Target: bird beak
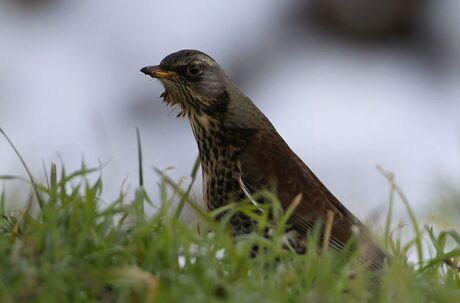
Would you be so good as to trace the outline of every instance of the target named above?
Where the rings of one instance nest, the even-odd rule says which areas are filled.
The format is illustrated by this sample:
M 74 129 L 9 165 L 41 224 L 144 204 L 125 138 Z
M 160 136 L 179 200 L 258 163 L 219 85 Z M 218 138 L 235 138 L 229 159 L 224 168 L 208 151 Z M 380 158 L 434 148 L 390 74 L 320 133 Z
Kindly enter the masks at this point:
M 178 74 L 176 72 L 170 71 L 162 70 L 162 68 L 158 65 L 154 66 L 149 66 L 145 67 L 140 70 L 141 72 L 152 77 L 160 79 L 162 78 L 166 78 L 166 79 L 174 77 Z

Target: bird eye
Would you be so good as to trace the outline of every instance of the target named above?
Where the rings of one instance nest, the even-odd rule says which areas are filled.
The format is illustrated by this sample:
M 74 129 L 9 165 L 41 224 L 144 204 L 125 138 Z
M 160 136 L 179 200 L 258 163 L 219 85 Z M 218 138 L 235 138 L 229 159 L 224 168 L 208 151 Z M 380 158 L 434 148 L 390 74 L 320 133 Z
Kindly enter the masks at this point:
M 202 71 L 201 66 L 198 64 L 195 63 L 191 64 L 188 68 L 188 73 L 193 76 L 199 75 Z

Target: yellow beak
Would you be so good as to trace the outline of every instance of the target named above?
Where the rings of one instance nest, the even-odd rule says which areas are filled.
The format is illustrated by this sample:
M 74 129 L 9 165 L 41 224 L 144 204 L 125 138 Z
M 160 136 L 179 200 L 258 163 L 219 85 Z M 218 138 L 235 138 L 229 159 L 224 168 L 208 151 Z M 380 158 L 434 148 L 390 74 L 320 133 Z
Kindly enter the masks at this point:
M 152 77 L 160 79 L 163 78 L 167 78 L 165 79 L 171 78 L 177 76 L 177 73 L 172 71 L 170 71 L 162 70 L 160 66 L 156 65 L 157 66 L 149 66 L 145 67 L 140 70 L 141 72 Z

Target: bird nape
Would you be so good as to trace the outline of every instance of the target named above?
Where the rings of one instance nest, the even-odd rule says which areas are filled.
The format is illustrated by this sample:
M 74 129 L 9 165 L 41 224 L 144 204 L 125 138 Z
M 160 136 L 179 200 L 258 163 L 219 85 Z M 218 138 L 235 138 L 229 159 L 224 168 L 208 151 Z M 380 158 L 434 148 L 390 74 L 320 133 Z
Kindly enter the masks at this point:
M 269 190 L 276 193 L 285 210 L 296 197 L 302 197 L 289 221 L 292 228 L 289 232 L 289 243 L 300 253 L 305 252 L 305 239 L 318 221 L 326 222 L 328 217 L 332 220 L 328 244 L 334 249 L 342 250 L 350 239 L 357 233 L 361 249 L 360 260 L 371 269 L 380 269 L 388 255 L 374 242 L 369 231 L 320 181 L 307 166 L 290 148 L 263 113 L 256 107 L 254 103 L 235 86 L 215 60 L 202 52 L 195 50 L 181 50 L 165 57 L 159 65 L 141 68 L 141 72 L 161 81 L 165 89 L 162 96 L 167 105 L 180 107 L 179 117 L 188 117 L 198 146 L 203 175 L 203 195 L 209 211 L 235 201 L 240 201 L 250 195 L 263 190 Z M 241 213 L 232 217 L 231 222 L 235 234 L 250 233 L 254 228 L 255 221 Z

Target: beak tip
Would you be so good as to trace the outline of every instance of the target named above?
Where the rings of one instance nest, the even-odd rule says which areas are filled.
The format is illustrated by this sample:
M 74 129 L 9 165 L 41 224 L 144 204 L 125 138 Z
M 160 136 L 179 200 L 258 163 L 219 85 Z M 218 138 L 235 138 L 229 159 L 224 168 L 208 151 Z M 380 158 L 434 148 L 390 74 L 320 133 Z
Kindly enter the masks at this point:
M 144 68 L 140 69 L 140 73 L 141 72 L 144 74 L 148 75 L 149 74 L 148 70 L 149 71 L 148 67 L 142 67 Z

